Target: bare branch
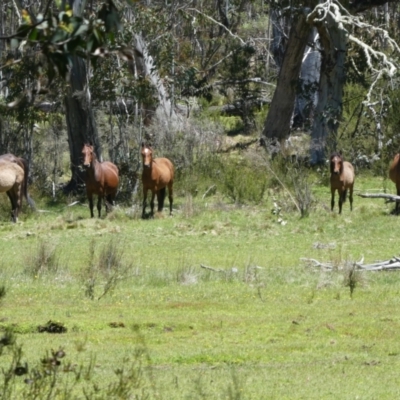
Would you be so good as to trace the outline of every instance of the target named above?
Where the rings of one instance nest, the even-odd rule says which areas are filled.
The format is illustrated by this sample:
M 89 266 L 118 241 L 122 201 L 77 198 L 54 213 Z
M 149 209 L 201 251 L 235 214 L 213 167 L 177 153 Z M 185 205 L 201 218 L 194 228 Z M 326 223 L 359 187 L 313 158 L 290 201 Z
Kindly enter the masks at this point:
M 361 16 L 357 16 L 350 14 L 348 10 L 339 3 L 329 0 L 325 2 L 317 5 L 314 9 L 307 17 L 307 21 L 314 24 L 324 22 L 328 15 L 336 21 L 338 28 L 344 30 L 347 34 L 348 40 L 354 43 L 361 48 L 365 55 L 368 66 L 373 74 L 373 80 L 367 93 L 365 101 L 363 103 L 369 107 L 371 106 L 371 100 L 372 94 L 377 84 L 383 76 L 387 76 L 391 79 L 397 71 L 397 67 L 394 61 L 390 60 L 387 54 L 375 48 L 356 37 L 350 32 L 350 28 L 356 27 L 370 34 L 372 33 L 379 34 L 385 41 L 392 50 L 400 54 L 400 46 L 395 40 L 391 38 L 387 30 L 370 24 L 363 21 Z M 363 3 L 365 7 L 367 3 L 373 3 L 369 1 Z M 362 1 L 355 2 L 360 6 Z
M 230 35 L 240 41 L 242 45 L 245 45 L 246 43 L 244 40 L 237 35 L 235 34 L 223 24 L 219 22 L 213 18 L 206 14 L 205 14 L 199 10 L 198 10 L 194 8 L 188 8 L 187 11 L 193 11 L 203 16 L 211 21 L 224 29 Z
M 370 264 L 363 264 L 364 258 L 357 262 L 348 261 L 343 264 L 349 265 L 349 264 L 359 270 L 368 272 L 369 271 L 399 270 L 400 268 L 400 258 L 395 256 L 391 259 Z M 306 262 L 310 265 L 314 267 L 320 267 L 321 269 L 332 270 L 334 269 L 334 265 L 331 263 L 324 263 L 314 259 L 308 258 L 302 258 L 299 260 Z M 338 267 L 337 269 L 342 269 Z

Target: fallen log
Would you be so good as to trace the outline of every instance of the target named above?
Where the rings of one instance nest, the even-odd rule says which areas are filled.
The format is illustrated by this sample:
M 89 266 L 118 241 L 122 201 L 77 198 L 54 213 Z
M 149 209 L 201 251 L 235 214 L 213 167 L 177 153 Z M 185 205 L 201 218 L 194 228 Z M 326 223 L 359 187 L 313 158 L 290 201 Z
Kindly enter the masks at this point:
M 318 261 L 318 260 L 310 258 L 301 258 L 300 260 L 307 262 L 310 265 L 314 267 L 319 267 L 326 270 L 335 270 L 333 269 L 341 270 L 345 267 L 350 268 L 348 267 L 354 268 L 361 271 L 377 271 L 392 270 L 396 270 L 400 269 L 400 257 L 395 256 L 388 260 L 380 261 L 375 263 L 369 264 L 363 264 L 363 259 L 357 262 L 347 261 L 341 265 L 334 265 L 328 261 L 327 263 Z
M 364 194 L 360 193 L 361 194 L 356 194 L 360 197 L 367 198 L 381 198 L 386 199 L 386 202 L 400 202 L 400 196 L 390 194 L 382 193 L 375 193 L 377 194 L 368 193 Z

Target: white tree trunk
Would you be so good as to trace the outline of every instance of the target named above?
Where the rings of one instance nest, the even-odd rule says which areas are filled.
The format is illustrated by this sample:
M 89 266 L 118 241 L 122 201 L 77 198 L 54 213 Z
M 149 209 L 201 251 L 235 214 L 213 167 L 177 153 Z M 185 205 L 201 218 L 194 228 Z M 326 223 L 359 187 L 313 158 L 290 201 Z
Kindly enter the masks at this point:
M 146 44 L 141 35 L 135 35 L 134 52 L 134 56 L 136 71 L 139 75 L 143 76 L 150 80 L 151 85 L 154 87 L 157 97 L 157 106 L 151 105 L 143 105 L 144 109 L 144 117 L 145 124 L 149 124 L 154 114 L 159 114 L 162 120 L 175 124 L 179 122 L 179 119 L 172 107 L 172 103 L 155 66 L 153 58 L 149 53 Z

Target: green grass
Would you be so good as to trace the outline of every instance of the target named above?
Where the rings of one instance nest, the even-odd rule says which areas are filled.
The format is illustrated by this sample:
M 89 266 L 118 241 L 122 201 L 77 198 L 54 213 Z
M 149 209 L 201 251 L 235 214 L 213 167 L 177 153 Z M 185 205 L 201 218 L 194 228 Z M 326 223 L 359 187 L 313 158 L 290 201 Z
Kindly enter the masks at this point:
M 31 367 L 39 363 L 46 351 L 63 347 L 67 355 L 63 363 L 88 364 L 91 356 L 96 355 L 92 381 L 81 380 L 75 394 L 83 398 L 81 388 L 97 383 L 101 390 L 96 398 L 107 398 L 107 385 L 118 380 L 114 372 L 119 368 L 132 366 L 141 373 L 136 393 L 148 394 L 150 398 L 177 399 L 198 398 L 233 399 L 355 399 L 393 399 L 399 394 L 396 370 L 400 367 L 400 346 L 397 335 L 399 328 L 400 285 L 397 272 L 383 273 L 362 273 L 352 296 L 345 282 L 345 270 L 325 272 L 307 265 L 301 258 L 311 258 L 341 266 L 347 261 L 363 259 L 368 263 L 398 255 L 397 237 L 399 218 L 389 214 L 394 205 L 387 205 L 381 200 L 355 197 L 353 213 L 346 202 L 341 216 L 330 212 L 330 195 L 327 186 L 314 186 L 315 206 L 308 218 L 300 218 L 284 191 L 269 190 L 261 205 L 236 207 L 218 194 L 204 199 L 177 197 L 175 216 L 145 220 L 130 218 L 123 208 L 104 219 L 89 219 L 88 207 L 38 206 L 52 213 L 23 213 L 20 224 L 12 225 L 4 219 L 0 222 L 1 282 L 7 289 L 0 306 L 0 327 L 14 329 L 23 348 L 23 358 Z M 97 271 L 93 301 L 85 295 L 85 267 L 98 264 L 100 253 L 112 242 L 122 251 L 121 264 L 128 269 L 114 289 L 99 299 L 107 280 L 107 271 Z M 55 253 L 56 268 L 45 262 L 35 275 L 29 273 L 43 250 Z M 37 328 L 50 320 L 62 323 L 69 330 L 63 334 L 38 333 Z M 381 189 L 385 183 L 379 178 L 357 177 L 357 190 Z M 6 368 L 11 358 L 6 350 L 0 358 L 0 366 Z M 272 213 L 274 200 L 281 207 L 280 213 Z M 6 200 L 2 199 L 2 215 L 8 212 Z M 93 243 L 95 251 L 92 259 L 89 250 Z M 23 378 L 18 376 L 20 388 L 24 387 Z M 188 206 L 192 216 L 185 216 Z

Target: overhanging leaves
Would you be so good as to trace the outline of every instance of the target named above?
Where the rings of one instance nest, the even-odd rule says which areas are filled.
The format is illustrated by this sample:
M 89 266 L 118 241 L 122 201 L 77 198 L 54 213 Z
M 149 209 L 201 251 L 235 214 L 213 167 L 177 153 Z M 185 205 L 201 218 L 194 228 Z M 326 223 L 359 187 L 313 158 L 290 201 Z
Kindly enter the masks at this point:
M 11 38 L 11 48 L 17 49 L 23 41 L 27 45 L 39 50 L 46 57 L 48 64 L 47 75 L 50 82 L 58 74 L 65 80 L 72 56 L 79 55 L 93 60 L 97 57 L 105 54 L 104 50 L 110 42 L 114 41 L 114 32 L 120 29 L 120 18 L 118 10 L 112 0 L 108 0 L 100 8 L 97 14 L 93 14 L 89 19 L 73 15 L 72 10 L 68 9 L 57 14 L 48 11 L 46 16 L 38 15 L 36 19 L 30 17 L 27 11 L 22 11 L 23 19 L 15 35 Z

